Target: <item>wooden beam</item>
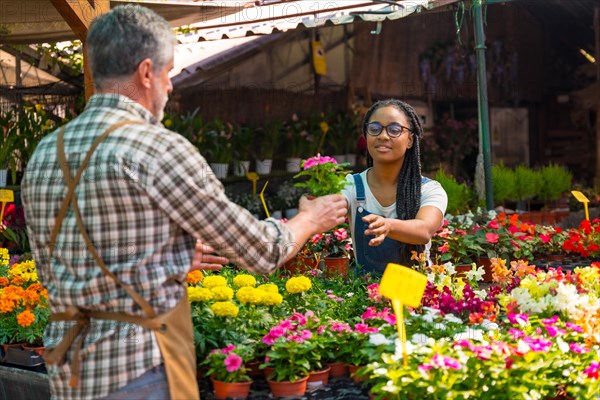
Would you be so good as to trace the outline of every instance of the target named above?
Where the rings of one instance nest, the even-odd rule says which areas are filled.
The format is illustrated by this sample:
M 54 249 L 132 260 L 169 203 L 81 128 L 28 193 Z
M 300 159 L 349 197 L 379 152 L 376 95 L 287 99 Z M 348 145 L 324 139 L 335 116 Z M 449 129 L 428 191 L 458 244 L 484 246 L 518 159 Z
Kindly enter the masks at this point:
M 110 11 L 110 0 L 51 0 L 51 2 L 84 45 L 84 80 L 86 101 L 93 93 L 93 81 L 91 72 L 87 58 L 87 51 L 85 43 L 88 30 L 94 18 Z

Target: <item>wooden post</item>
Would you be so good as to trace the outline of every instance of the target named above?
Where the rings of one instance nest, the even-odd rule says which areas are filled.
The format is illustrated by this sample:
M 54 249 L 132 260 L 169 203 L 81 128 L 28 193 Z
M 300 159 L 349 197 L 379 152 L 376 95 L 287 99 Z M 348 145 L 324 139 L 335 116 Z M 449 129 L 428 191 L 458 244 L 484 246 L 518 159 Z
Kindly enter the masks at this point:
M 596 117 L 596 160 L 594 181 L 594 185 L 596 188 L 600 187 L 600 6 L 596 6 L 594 12 L 595 47 L 595 59 L 597 79 L 596 84 L 597 93 L 596 94 L 597 98 Z
M 87 51 L 85 43 L 88 30 L 93 19 L 98 16 L 110 11 L 110 0 L 51 0 L 51 2 L 77 36 L 83 42 L 84 48 L 84 77 L 85 93 L 86 101 L 92 95 L 94 90 L 93 85 L 93 81 L 91 72 L 87 58 Z

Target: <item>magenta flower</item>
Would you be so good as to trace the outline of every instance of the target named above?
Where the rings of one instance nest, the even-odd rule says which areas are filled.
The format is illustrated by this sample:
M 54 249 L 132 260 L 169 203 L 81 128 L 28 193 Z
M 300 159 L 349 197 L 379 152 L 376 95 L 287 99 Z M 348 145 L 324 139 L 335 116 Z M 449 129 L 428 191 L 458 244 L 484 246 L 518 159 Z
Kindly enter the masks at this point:
M 221 349 L 221 351 L 224 355 L 225 354 L 229 353 L 237 348 L 236 347 L 235 345 L 229 345 L 226 347 Z
M 565 326 L 572 331 L 580 333 L 583 333 L 583 328 L 578 325 L 568 322 L 567 323 L 566 321 Z
M 499 225 L 498 221 L 494 220 L 493 220 L 488 223 L 487 227 L 491 229 L 499 229 Z
M 511 335 L 512 339 L 516 341 L 517 340 L 524 337 L 525 335 L 525 333 L 521 330 L 515 328 L 511 328 L 508 330 L 508 334 Z
M 317 165 L 322 164 L 330 163 L 337 164 L 337 160 L 331 157 L 327 156 L 322 156 L 318 153 L 317 156 L 305 160 L 303 166 L 304 170 L 306 170 Z
M 524 314 L 516 314 L 512 313 L 507 315 L 507 317 L 510 323 L 514 325 L 521 324 L 526 324 L 529 322 L 528 317 L 528 315 Z
M 234 353 L 229 353 L 224 361 L 224 363 L 228 372 L 234 372 L 238 370 L 241 366 L 243 361 L 242 358 L 238 355 Z
M 589 367 L 584 370 L 584 373 L 588 378 L 593 379 L 599 379 L 600 366 L 600 362 L 592 362 Z
M 589 352 L 589 349 L 575 342 L 573 342 L 569 344 L 569 345 L 571 352 L 580 354 Z

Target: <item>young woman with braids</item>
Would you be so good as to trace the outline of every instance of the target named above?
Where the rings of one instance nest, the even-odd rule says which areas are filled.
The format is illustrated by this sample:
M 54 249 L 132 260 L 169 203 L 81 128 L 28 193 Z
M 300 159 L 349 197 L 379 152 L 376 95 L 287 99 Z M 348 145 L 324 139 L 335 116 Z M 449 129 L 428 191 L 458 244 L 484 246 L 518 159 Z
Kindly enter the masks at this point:
M 409 104 L 393 99 L 377 102 L 367 111 L 363 124 L 363 133 L 366 137 L 368 154 L 368 168 L 360 174 L 348 175 L 348 184 L 342 194 L 346 197 L 351 217 L 351 228 L 356 260 L 364 272 L 382 273 L 390 262 L 411 266 L 411 251 L 428 253 L 430 239 L 441 225 L 447 205 L 447 195 L 439 183 L 421 176 L 420 151 L 419 141 L 423 134 L 420 118 Z

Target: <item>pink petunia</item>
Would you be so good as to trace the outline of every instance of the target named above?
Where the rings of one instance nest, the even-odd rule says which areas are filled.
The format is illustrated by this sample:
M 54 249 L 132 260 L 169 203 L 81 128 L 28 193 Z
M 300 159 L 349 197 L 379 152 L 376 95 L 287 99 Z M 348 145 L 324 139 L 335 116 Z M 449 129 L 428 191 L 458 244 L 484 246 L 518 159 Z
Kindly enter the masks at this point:
M 242 358 L 238 355 L 234 353 L 229 353 L 224 361 L 224 363 L 228 372 L 234 372 L 238 370 L 241 366 L 243 361 Z
M 499 235 L 494 233 L 486 233 L 485 237 L 487 242 L 490 243 L 498 243 Z

